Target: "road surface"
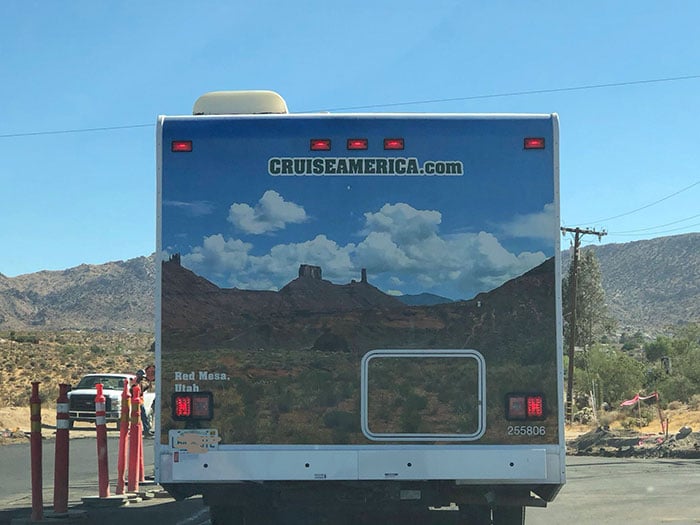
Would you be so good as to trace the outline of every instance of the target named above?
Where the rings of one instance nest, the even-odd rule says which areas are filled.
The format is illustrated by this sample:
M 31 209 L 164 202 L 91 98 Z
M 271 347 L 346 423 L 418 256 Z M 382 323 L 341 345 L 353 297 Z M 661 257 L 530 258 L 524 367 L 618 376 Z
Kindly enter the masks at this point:
M 641 459 L 584 457 L 569 457 L 567 470 L 568 482 L 556 500 L 547 509 L 527 508 L 527 525 L 605 525 L 700 524 L 700 460 Z M 196 497 L 178 503 L 170 498 L 156 499 L 114 510 L 87 510 L 90 522 L 98 522 L 102 525 L 152 525 L 159 523 L 178 525 L 209 525 L 208 512 L 200 498 Z M 0 524 L 9 523 L 12 517 L 29 517 L 31 505 L 29 464 L 29 443 L 0 447 Z M 95 439 L 71 439 L 69 508 L 81 510 L 82 497 L 98 494 Z M 53 498 L 53 440 L 45 440 L 43 449 L 44 477 L 44 506 L 47 511 L 51 510 Z M 113 431 L 108 442 L 112 493 L 115 486 L 117 440 Z M 145 442 L 146 472 L 152 472 L 153 458 L 152 439 Z

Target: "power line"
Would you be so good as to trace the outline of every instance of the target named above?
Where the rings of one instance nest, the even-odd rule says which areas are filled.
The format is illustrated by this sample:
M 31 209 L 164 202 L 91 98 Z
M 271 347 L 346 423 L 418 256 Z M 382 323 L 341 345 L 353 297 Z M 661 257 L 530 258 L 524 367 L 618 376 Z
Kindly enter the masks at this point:
M 676 224 L 694 219 L 700 217 L 700 213 L 695 215 L 660 225 L 644 228 L 633 230 L 622 231 L 613 233 L 616 235 L 621 235 L 634 234 L 662 228 Z M 690 225 L 677 229 L 683 229 L 695 225 Z
M 133 124 L 135 125 L 114 126 L 110 126 L 90 128 L 83 128 L 69 129 L 45 131 L 26 132 L 22 133 L 1 134 L 0 138 L 22 137 L 35 136 L 79 133 L 103 131 L 109 131 L 129 129 L 149 127 L 153 127 L 155 124 Z
M 330 108 L 300 111 L 304 113 L 311 113 L 323 111 L 344 111 L 364 109 L 373 109 L 385 107 L 394 107 L 424 104 L 431 104 L 474 100 L 520 96 L 564 92 L 569 92 L 647 84 L 693 80 L 700 79 L 700 75 L 685 75 L 687 76 L 669 77 L 600 84 L 594 84 L 546 89 L 497 93 L 462 97 L 421 100 L 345 107 Z M 135 124 L 120 126 L 109 126 L 90 128 L 82 128 L 0 134 L 0 138 L 10 138 L 90 132 L 109 131 L 149 127 L 153 128 L 154 124 Z
M 661 231 L 650 232 L 650 234 L 655 235 L 660 235 L 664 234 L 677 232 L 691 228 L 695 227 L 700 226 L 700 223 L 695 223 L 686 226 L 667 230 Z M 633 237 L 638 236 L 638 234 L 630 233 L 621 233 L 609 232 L 609 235 L 614 236 L 628 236 Z
M 372 109 L 384 107 L 392 107 L 414 105 L 464 101 L 530 95 L 577 91 L 618 87 L 656 83 L 682 81 L 699 79 L 700 75 L 687 75 L 689 76 L 672 77 L 600 84 L 594 84 L 557 88 L 510 92 L 451 98 L 433 99 L 369 105 L 334 108 L 328 108 L 316 110 L 311 110 L 308 112 L 327 111 L 343 111 L 363 109 Z
M 692 184 L 677 191 L 660 199 L 648 204 L 643 206 L 624 213 L 613 216 L 595 220 L 591 221 L 579 221 L 582 223 L 589 223 L 587 224 L 598 223 L 613 220 L 622 217 L 630 215 L 648 208 L 667 200 L 700 184 L 700 179 Z

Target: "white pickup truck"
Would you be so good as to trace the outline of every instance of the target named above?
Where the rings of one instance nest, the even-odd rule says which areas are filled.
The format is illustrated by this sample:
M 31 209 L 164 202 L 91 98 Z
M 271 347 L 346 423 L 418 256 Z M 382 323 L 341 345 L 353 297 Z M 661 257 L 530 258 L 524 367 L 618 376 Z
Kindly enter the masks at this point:
M 122 395 L 125 383 L 135 380 L 135 374 L 113 373 L 105 373 L 101 374 L 91 374 L 84 376 L 76 386 L 68 393 L 69 403 L 69 426 L 73 429 L 74 421 L 95 422 L 95 399 L 97 391 L 95 385 L 99 383 L 103 384 L 103 392 L 106 404 L 106 419 L 107 423 L 113 422 L 118 430 L 120 420 L 122 401 Z M 152 421 L 155 396 L 155 390 L 147 391 L 143 394 L 147 417 Z

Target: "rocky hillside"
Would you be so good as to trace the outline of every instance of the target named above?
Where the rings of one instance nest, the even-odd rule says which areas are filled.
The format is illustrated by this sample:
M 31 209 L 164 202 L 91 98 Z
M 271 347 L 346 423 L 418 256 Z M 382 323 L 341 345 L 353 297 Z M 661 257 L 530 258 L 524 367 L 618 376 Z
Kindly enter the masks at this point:
M 153 318 L 155 273 L 154 256 L 96 265 L 83 265 L 62 271 L 45 271 L 9 278 L 0 274 L 0 330 L 47 330 L 80 329 L 106 331 L 153 332 Z
M 640 331 L 651 335 L 671 325 L 700 321 L 700 233 L 688 234 L 620 244 L 591 245 L 582 249 L 594 251 L 599 261 L 606 298 L 612 316 L 619 321 L 619 329 L 629 331 Z M 563 267 L 568 267 L 569 253 L 564 252 Z
M 63 271 L 46 271 L 9 278 L 0 274 L 0 330 L 41 330 L 68 329 L 152 331 L 153 323 L 155 265 L 153 256 L 97 265 L 83 265 Z M 608 304 L 614 317 L 619 320 L 620 328 L 627 331 L 640 331 L 653 335 L 669 325 L 700 320 L 700 233 L 689 234 L 621 244 L 592 245 L 583 249 L 595 250 L 600 263 Z M 374 293 L 371 289 L 356 283 L 347 285 L 347 292 Z M 436 304 L 442 301 L 410 302 L 412 298 L 406 298 L 406 304 Z M 568 252 L 564 252 L 564 266 L 568 266 Z M 287 292 L 293 291 L 297 283 L 291 282 Z M 293 294 L 298 301 L 303 301 L 303 294 Z M 368 300 L 365 296 L 359 295 L 353 300 Z

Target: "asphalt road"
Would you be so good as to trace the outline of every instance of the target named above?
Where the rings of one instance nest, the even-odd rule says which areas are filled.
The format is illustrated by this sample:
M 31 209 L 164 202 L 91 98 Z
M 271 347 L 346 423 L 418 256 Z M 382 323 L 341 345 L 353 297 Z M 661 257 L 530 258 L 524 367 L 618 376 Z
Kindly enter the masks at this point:
M 664 524 L 684 525 L 700 523 L 700 460 L 649 459 L 578 457 L 567 457 L 567 483 L 555 501 L 546 509 L 526 509 L 527 524 L 558 525 L 565 523 L 573 525 L 641 525 Z
M 605 525 L 700 524 L 700 460 L 643 459 L 580 457 L 569 457 L 567 470 L 568 482 L 556 500 L 546 509 L 528 508 L 526 514 L 527 525 Z M 155 499 L 118 509 L 104 510 L 87 509 L 88 523 L 98 522 L 102 525 L 144 524 L 209 525 L 208 510 L 196 496 L 179 503 L 169 498 Z M 10 523 L 11 518 L 29 518 L 31 505 L 29 464 L 29 444 L 0 446 L 0 524 Z M 94 439 L 72 439 L 71 446 L 69 508 L 77 510 L 83 509 L 81 497 L 97 495 L 96 447 Z M 53 440 L 45 440 L 43 451 L 44 475 L 44 509 L 51 511 L 53 498 Z M 117 439 L 113 436 L 108 440 L 110 475 L 116 472 Z M 152 440 L 145 442 L 146 473 L 152 471 L 153 457 Z M 116 481 L 112 479 L 110 489 L 113 493 Z

